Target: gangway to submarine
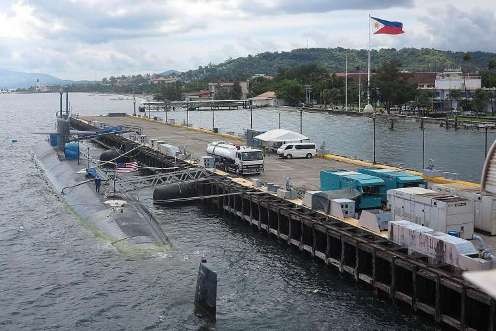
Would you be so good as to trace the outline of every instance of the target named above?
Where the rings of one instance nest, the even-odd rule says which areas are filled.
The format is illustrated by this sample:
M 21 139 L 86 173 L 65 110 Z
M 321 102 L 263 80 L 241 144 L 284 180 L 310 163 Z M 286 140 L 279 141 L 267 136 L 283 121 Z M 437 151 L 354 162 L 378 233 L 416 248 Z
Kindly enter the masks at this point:
M 150 187 L 154 188 L 159 185 L 165 185 L 177 183 L 184 183 L 208 179 L 207 178 L 212 174 L 207 169 L 199 167 L 195 168 L 189 168 L 181 170 L 144 176 L 116 176 L 116 183 L 119 187 L 119 192 L 128 192 L 135 191 Z

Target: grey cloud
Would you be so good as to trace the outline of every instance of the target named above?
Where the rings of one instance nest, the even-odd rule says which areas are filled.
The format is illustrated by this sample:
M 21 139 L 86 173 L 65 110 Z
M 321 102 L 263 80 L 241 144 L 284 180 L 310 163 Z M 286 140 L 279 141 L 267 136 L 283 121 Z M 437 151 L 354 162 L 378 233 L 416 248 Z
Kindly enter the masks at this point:
M 419 20 L 426 25 L 431 47 L 453 50 L 464 51 L 471 50 L 496 51 L 496 45 L 493 38 L 496 34 L 496 16 L 494 11 L 490 10 L 485 11 L 481 9 L 468 12 L 462 11 L 451 5 L 442 8 L 431 9 L 432 15 L 423 17 Z M 426 40 L 418 41 L 425 45 Z
M 300 0 L 280 0 L 276 1 L 256 0 L 250 0 L 241 2 L 240 9 L 245 10 L 243 11 L 266 15 L 281 14 L 315 13 L 343 10 L 371 10 L 384 9 L 396 7 L 409 7 L 413 6 L 413 0 L 349 0 L 345 1 L 341 0 L 308 0 L 304 1 Z
M 87 43 L 100 43 L 115 40 L 140 38 L 161 36 L 168 34 L 160 29 L 164 26 L 174 26 L 169 32 L 176 33 L 186 32 L 204 26 L 196 22 L 190 22 L 186 19 L 177 20 L 178 15 L 168 1 L 103 1 L 99 4 L 82 2 L 50 0 L 46 1 L 33 1 L 28 4 L 35 9 L 35 15 L 48 24 L 60 23 L 65 27 L 61 31 L 45 31 L 45 37 L 52 39 L 70 39 Z

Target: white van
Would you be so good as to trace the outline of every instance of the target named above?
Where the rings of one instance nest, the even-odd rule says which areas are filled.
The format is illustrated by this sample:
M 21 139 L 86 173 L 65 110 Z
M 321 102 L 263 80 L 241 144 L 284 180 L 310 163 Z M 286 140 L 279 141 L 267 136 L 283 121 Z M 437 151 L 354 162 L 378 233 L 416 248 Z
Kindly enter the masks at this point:
M 316 155 L 317 151 L 316 152 L 316 147 L 314 143 L 310 143 L 290 143 L 284 144 L 278 148 L 277 153 L 280 157 L 287 158 L 311 158 Z

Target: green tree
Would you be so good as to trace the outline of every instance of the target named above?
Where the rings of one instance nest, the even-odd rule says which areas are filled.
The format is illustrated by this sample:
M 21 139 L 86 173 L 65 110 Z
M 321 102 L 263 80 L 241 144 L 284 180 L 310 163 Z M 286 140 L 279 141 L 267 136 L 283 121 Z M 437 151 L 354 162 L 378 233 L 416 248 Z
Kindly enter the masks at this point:
M 377 72 L 374 76 L 371 84 L 373 88 L 378 90 L 378 98 L 383 103 L 386 110 L 389 111 L 390 107 L 394 105 L 401 105 L 407 102 L 415 99 L 416 91 L 417 90 L 416 85 L 408 80 L 408 76 L 400 73 L 400 62 L 393 60 L 392 61 L 386 62 L 380 67 L 378 68 Z
M 256 96 L 271 90 L 273 89 L 273 80 L 267 79 L 263 77 L 258 77 L 249 81 L 249 96 L 252 97 Z
M 158 91 L 154 96 L 154 99 L 159 100 L 165 101 L 166 100 L 172 101 L 176 101 L 181 99 L 181 84 L 180 82 L 176 82 L 174 83 L 164 84 L 160 84 Z
M 485 111 L 489 101 L 489 97 L 487 92 L 486 91 L 481 89 L 477 89 L 474 94 L 474 95 L 472 99 L 472 106 L 476 111 L 478 117 L 479 113 Z
M 432 92 L 427 90 L 418 90 L 417 93 L 415 103 L 418 108 L 419 112 L 424 113 L 425 115 L 425 110 L 430 106 L 432 105 Z
M 304 98 L 304 89 L 303 85 L 294 79 L 284 79 L 277 83 L 275 91 L 278 98 L 286 101 L 290 106 L 296 106 L 303 102 Z

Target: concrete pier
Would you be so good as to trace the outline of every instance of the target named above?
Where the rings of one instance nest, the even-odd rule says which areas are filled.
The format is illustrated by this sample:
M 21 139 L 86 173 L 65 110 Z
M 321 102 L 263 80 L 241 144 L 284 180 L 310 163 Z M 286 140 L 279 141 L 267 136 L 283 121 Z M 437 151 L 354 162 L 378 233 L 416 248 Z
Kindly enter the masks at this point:
M 215 173 L 207 180 L 196 183 L 199 196 L 219 196 L 204 200 L 221 211 L 258 230 L 267 233 L 267 236 L 296 249 L 310 258 L 315 258 L 336 271 L 350 275 L 355 281 L 367 284 L 379 295 L 388 297 L 393 303 L 409 306 L 413 311 L 429 317 L 441 325 L 459 329 L 494 330 L 496 326 L 496 304 L 492 298 L 464 280 L 458 271 L 447 265 L 432 265 L 423 257 L 409 255 L 407 250 L 380 236 L 333 217 L 303 207 L 295 201 L 286 200 L 269 193 L 249 194 L 257 190 L 242 179 Z M 163 138 L 172 144 L 185 145 L 195 155 L 203 155 L 208 142 L 220 139 L 217 134 L 170 126 L 156 122 L 127 117 L 116 118 L 98 117 L 84 119 L 104 122 L 111 125 L 126 124 L 140 125 L 149 138 Z M 320 159 L 304 160 L 282 160 L 269 158 L 266 172 L 261 178 L 273 182 L 279 182 L 289 174 L 297 184 L 310 188 L 318 187 L 318 174 L 320 169 L 339 168 L 352 169 L 358 167 L 354 164 Z M 142 163 L 157 167 L 191 167 L 190 163 L 175 160 L 145 146 L 141 146 L 135 157 Z M 140 144 L 118 136 L 108 135 L 98 138 L 104 145 L 118 147 L 125 151 L 134 148 Z M 90 124 L 73 120 L 74 125 L 81 129 L 94 129 Z M 222 139 L 240 143 L 235 138 L 225 137 Z

